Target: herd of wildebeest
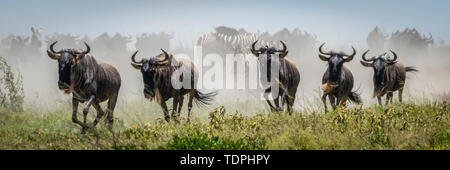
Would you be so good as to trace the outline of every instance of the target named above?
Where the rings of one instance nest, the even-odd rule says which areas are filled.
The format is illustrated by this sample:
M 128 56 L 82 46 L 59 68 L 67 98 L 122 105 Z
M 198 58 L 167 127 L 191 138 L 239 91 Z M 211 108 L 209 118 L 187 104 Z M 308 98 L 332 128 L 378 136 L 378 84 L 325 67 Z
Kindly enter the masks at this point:
M 113 114 L 121 84 L 121 78 L 117 69 L 112 65 L 98 62 L 90 52 L 90 46 L 84 42 L 87 49 L 83 51 L 75 48 L 67 48 L 59 50 L 54 49 L 57 40 L 49 46 L 47 53 L 50 58 L 58 61 L 59 78 L 58 85 L 59 89 L 68 94 L 72 93 L 72 100 L 73 110 L 72 121 L 82 127 L 82 133 L 95 126 L 106 113 L 108 124 L 112 129 L 113 119 Z M 131 66 L 140 71 L 142 75 L 144 86 L 143 92 L 146 99 L 155 100 L 162 108 L 165 120 L 169 122 L 172 119 L 176 120 L 180 114 L 184 98 L 188 93 L 188 122 L 190 118 L 193 100 L 200 104 L 210 104 L 217 92 L 201 93 L 195 86 L 198 76 L 198 71 L 194 64 L 187 59 L 176 57 L 162 49 L 162 54 L 138 60 L 136 58 L 138 51 L 131 55 Z M 319 48 L 319 59 L 328 63 L 328 67 L 323 75 L 321 88 L 323 92 L 322 101 L 327 112 L 328 110 L 326 102 L 327 96 L 334 110 L 338 106 L 346 106 L 347 100 L 357 104 L 361 103 L 361 99 L 356 91 L 352 91 L 354 83 L 352 72 L 344 64 L 352 61 L 356 54 L 356 50 L 352 46 L 352 54 L 342 52 L 324 51 L 325 42 Z M 300 74 L 295 63 L 287 59 L 288 53 L 286 42 L 280 41 L 282 49 L 265 45 L 257 49 L 258 39 L 250 45 L 250 52 L 258 58 L 262 55 L 267 56 L 267 60 L 258 60 L 260 67 L 270 67 L 273 63 L 277 63 L 279 67 L 279 76 L 277 81 L 279 89 L 277 96 L 273 97 L 273 101 L 267 97 L 266 100 L 272 111 L 277 112 L 283 111 L 283 107 L 287 105 L 287 112 L 291 114 L 295 100 L 295 96 L 300 80 Z M 394 91 L 398 91 L 399 101 L 402 102 L 402 94 L 405 83 L 406 72 L 418 72 L 415 67 L 406 67 L 399 61 L 396 53 L 390 49 L 393 59 L 387 52 L 367 58 L 368 50 L 362 54 L 361 64 L 374 70 L 373 80 L 374 86 L 374 97 L 378 98 L 378 103 L 382 105 L 381 97 L 386 94 L 386 104 L 392 101 Z M 193 88 L 174 88 L 171 79 L 177 79 L 181 80 L 188 77 Z M 91 105 L 96 109 L 97 115 L 93 123 L 89 124 L 85 121 Z M 80 121 L 77 117 L 78 107 L 79 102 L 86 104 L 83 110 L 84 120 Z M 165 102 L 173 98 L 173 107 L 171 115 Z M 101 108 L 100 103 L 107 101 L 107 107 L 106 112 Z M 273 90 L 269 87 L 263 91 L 269 93 Z M 266 69 L 269 78 L 271 69 Z M 176 71 L 182 74 L 172 74 Z M 275 62 L 270 60 L 278 60 Z

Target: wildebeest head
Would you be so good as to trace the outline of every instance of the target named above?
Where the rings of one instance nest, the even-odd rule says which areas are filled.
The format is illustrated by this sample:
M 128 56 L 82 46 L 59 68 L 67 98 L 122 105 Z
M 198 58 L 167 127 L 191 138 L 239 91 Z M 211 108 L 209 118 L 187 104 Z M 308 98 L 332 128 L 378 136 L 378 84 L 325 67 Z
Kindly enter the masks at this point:
M 322 48 L 325 44 L 324 42 L 319 48 L 319 53 L 320 51 L 319 58 L 323 61 L 324 61 L 328 62 L 329 78 L 328 82 L 332 85 L 337 85 L 339 80 L 339 76 L 341 75 L 343 65 L 345 62 L 349 62 L 352 60 L 356 53 L 356 51 L 352 45 L 353 54 L 349 55 L 343 52 L 339 52 L 339 53 L 333 51 L 327 52 L 323 52 Z
M 274 47 L 268 47 L 267 45 L 258 49 L 255 49 L 256 43 L 257 45 L 258 40 L 252 44 L 251 48 L 251 52 L 258 58 L 260 69 L 260 74 L 263 75 L 267 75 L 267 81 L 270 81 L 271 71 L 272 64 L 274 64 L 279 68 L 281 68 L 281 61 L 282 63 L 284 58 L 288 53 L 287 48 L 285 43 L 282 41 L 279 42 L 281 43 L 283 48 L 281 50 L 277 49 Z M 266 56 L 265 57 L 265 58 L 261 60 L 260 55 Z M 274 58 L 278 55 L 279 58 L 275 59 Z
M 56 41 L 50 45 L 49 50 L 47 50 L 47 53 L 50 58 L 58 61 L 59 78 L 58 85 L 59 89 L 64 91 L 66 93 L 70 93 L 71 75 L 71 68 L 74 66 L 90 52 L 90 47 L 85 41 L 84 44 L 85 44 L 87 49 L 86 51 L 82 51 L 77 49 L 63 49 L 56 52 L 54 49 L 54 45 L 58 42 Z
M 375 91 L 377 92 L 382 90 L 386 83 L 386 78 L 385 74 L 386 74 L 385 70 L 387 66 L 397 63 L 397 55 L 394 51 L 390 50 L 394 57 L 393 59 L 388 58 L 386 53 L 376 56 L 374 56 L 369 59 L 366 58 L 366 54 L 370 51 L 368 50 L 362 54 L 362 59 L 364 59 L 360 61 L 363 66 L 368 67 L 372 67 L 374 71 L 374 79 Z
M 140 70 L 142 74 L 144 83 L 144 91 L 143 91 L 145 98 L 149 99 L 153 99 L 155 96 L 155 87 L 156 83 L 159 83 L 158 75 L 162 72 L 168 71 L 170 66 L 172 62 L 173 56 L 169 54 L 163 49 L 160 50 L 164 53 L 159 55 L 152 57 L 148 59 L 144 58 L 139 61 L 136 61 L 135 57 L 138 52 L 137 50 L 131 57 L 132 62 L 131 65 L 138 70 Z

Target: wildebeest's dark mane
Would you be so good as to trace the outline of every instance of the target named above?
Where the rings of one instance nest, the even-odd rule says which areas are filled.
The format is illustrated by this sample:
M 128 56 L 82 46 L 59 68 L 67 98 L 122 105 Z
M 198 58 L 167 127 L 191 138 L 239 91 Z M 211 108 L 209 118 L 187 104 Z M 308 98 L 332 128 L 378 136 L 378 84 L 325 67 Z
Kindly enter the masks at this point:
M 171 65 L 169 66 L 168 66 L 156 69 L 155 75 L 154 77 L 155 87 L 157 87 L 160 91 L 160 93 L 166 94 L 168 93 L 172 93 L 168 90 L 171 89 L 172 89 L 171 80 L 172 74 L 180 67 Z
M 72 69 L 71 79 L 72 81 L 71 86 L 76 89 L 77 88 L 83 89 L 87 88 L 87 86 L 92 84 L 95 80 L 96 79 L 103 79 L 105 75 L 105 73 L 104 72 L 100 72 L 101 66 L 100 68 L 94 57 L 88 54 L 86 54 L 86 56 L 75 65 Z

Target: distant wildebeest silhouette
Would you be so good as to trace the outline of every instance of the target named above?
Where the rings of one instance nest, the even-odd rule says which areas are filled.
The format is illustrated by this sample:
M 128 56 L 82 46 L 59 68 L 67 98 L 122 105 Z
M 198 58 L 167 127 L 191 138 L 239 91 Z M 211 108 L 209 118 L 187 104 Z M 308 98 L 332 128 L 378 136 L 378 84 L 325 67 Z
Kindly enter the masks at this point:
M 402 102 L 402 95 L 406 76 L 406 72 L 419 72 L 416 68 L 410 66 L 406 67 L 399 61 L 397 60 L 398 56 L 394 51 L 390 50 L 390 52 L 394 55 L 393 59 L 388 58 L 387 53 L 382 54 L 377 56 L 373 56 L 373 57 L 367 60 L 366 55 L 369 51 L 368 49 L 362 56 L 363 61 L 360 61 L 363 66 L 368 67 L 372 67 L 374 71 L 373 82 L 374 86 L 374 90 L 373 97 L 377 97 L 379 105 L 382 105 L 381 97 L 387 94 L 386 99 L 386 106 L 390 102 L 392 102 L 393 92 L 398 91 L 399 102 Z
M 92 55 L 88 54 L 90 50 L 89 44 L 85 43 L 87 50 L 83 51 L 76 49 L 63 49 L 56 52 L 54 49 L 54 45 L 58 42 L 56 41 L 51 44 L 47 53 L 50 58 L 58 61 L 59 78 L 58 85 L 59 89 L 68 94 L 72 93 L 72 102 L 73 110 L 72 121 L 82 127 L 82 133 L 85 133 L 88 128 L 95 127 L 99 120 L 104 116 L 104 112 L 99 104 L 107 100 L 108 100 L 108 105 L 106 111 L 110 129 L 112 128 L 113 122 L 113 114 L 121 84 L 121 79 L 119 73 L 114 66 L 106 63 L 98 63 Z M 94 121 L 91 125 L 87 125 L 86 118 L 91 104 L 95 108 L 98 113 Z M 84 118 L 83 122 L 79 121 L 77 117 L 78 105 L 80 101 L 82 103 L 87 102 L 83 110 Z
M 325 112 L 328 112 L 326 101 L 326 97 L 328 96 L 332 107 L 335 109 L 337 105 L 341 105 L 345 106 L 347 99 L 358 104 L 362 102 L 359 95 L 356 91 L 352 91 L 353 86 L 354 82 L 353 76 L 349 68 L 343 65 L 346 62 L 350 62 L 356 54 L 356 50 L 352 46 L 353 53 L 350 55 L 346 54 L 343 52 L 336 52 L 332 51 L 328 52 L 323 52 L 322 48 L 325 44 L 324 42 L 319 48 L 319 58 L 323 61 L 328 62 L 328 67 L 322 78 L 322 89 L 324 92 L 322 99 L 325 108 Z M 326 57 L 327 54 L 330 57 Z

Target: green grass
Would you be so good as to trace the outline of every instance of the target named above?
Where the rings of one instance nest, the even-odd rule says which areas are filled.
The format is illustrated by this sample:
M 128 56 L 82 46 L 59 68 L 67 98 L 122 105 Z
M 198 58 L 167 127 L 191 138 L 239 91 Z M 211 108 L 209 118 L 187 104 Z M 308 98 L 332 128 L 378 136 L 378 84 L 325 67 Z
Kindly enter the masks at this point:
M 71 122 L 71 110 L 67 107 L 50 111 L 39 111 L 31 108 L 21 113 L 14 113 L 4 109 L 0 109 L 0 149 L 125 149 L 210 150 L 221 149 L 219 150 L 242 149 L 246 150 L 275 149 L 367 149 L 411 149 L 416 150 L 431 149 L 448 150 L 450 142 L 450 123 L 449 104 L 445 102 L 435 102 L 426 101 L 419 103 L 395 103 L 387 107 L 372 106 L 365 108 L 358 106 L 350 107 L 346 109 L 342 108 L 326 113 L 320 111 L 300 112 L 294 112 L 291 117 L 285 113 L 252 113 L 228 112 L 224 106 L 206 110 L 204 114 L 194 114 L 195 118 L 190 124 L 183 120 L 178 124 L 172 122 L 168 123 L 162 120 L 162 114 L 159 108 L 155 108 L 149 113 L 128 113 L 124 109 L 115 115 L 114 134 L 107 130 L 104 120 L 94 129 L 84 135 L 80 134 L 80 127 Z M 91 121 L 94 114 L 91 113 Z M 135 105 L 134 109 L 139 110 Z

